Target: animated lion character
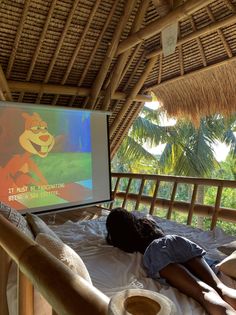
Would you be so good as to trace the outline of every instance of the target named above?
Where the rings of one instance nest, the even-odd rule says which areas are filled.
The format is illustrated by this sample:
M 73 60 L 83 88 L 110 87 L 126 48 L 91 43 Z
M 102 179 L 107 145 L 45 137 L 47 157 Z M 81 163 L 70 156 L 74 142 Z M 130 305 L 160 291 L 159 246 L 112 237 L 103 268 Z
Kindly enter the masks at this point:
M 18 154 L 13 156 L 4 167 L 0 169 L 0 186 L 1 190 L 5 190 L 10 188 L 14 188 L 26 186 L 30 184 L 37 185 L 37 186 L 44 185 L 48 183 L 38 166 L 32 159 L 32 155 L 36 155 L 44 159 L 52 149 L 54 145 L 55 141 L 54 137 L 48 132 L 48 127 L 46 122 L 42 119 L 38 113 L 33 113 L 33 115 L 29 115 L 28 113 L 22 113 L 22 115 L 25 120 L 25 129 L 19 137 L 19 142 L 21 146 L 25 151 L 23 154 Z

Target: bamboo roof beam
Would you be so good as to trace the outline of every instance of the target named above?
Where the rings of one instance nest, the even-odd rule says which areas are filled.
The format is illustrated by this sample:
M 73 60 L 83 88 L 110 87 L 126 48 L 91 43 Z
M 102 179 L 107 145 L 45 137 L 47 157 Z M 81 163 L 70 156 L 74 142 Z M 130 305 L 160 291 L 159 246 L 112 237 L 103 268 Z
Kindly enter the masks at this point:
M 111 126 L 110 131 L 112 137 L 115 132 L 117 127 L 118 127 L 122 120 L 124 121 L 125 119 L 125 115 L 127 112 L 133 101 L 136 97 L 137 93 L 138 94 L 147 78 L 155 65 L 156 61 L 157 61 L 158 57 L 151 58 L 153 59 L 148 60 L 146 67 L 135 86 L 132 89 L 125 103 L 122 107 L 116 118 L 116 119 Z
M 122 17 L 118 23 L 111 42 L 109 46 L 105 57 L 101 66 L 98 74 L 96 78 L 92 87 L 91 95 L 90 99 L 91 109 L 95 108 L 96 101 L 101 89 L 108 72 L 110 66 L 113 58 L 115 57 L 115 53 L 117 49 L 121 34 L 126 24 L 135 5 L 137 0 L 127 0 L 126 3 Z
M 151 91 L 154 89 L 158 88 L 159 86 L 163 86 L 167 84 L 175 82 L 179 80 L 187 78 L 197 74 L 203 73 L 204 72 L 226 64 L 232 61 L 236 61 L 236 56 L 224 60 L 211 65 L 209 65 L 201 69 L 195 70 L 191 72 L 187 73 L 182 76 L 175 77 L 162 82 L 162 83 L 147 87 L 145 90 L 147 91 Z
M 119 0 L 115 0 L 112 7 L 104 25 L 97 41 L 96 40 L 96 45 L 95 45 L 87 63 L 79 80 L 78 85 L 79 86 L 81 86 L 85 77 L 86 77 L 88 70 L 93 60 L 99 46 L 103 38 L 103 36 L 109 24 L 117 6 L 119 2 Z M 70 101 L 69 105 L 72 106 L 74 102 L 76 96 L 72 96 Z
M 32 58 L 31 60 L 30 67 L 28 70 L 26 78 L 26 81 L 29 81 L 31 77 L 37 58 L 41 49 L 42 44 L 43 44 L 50 21 L 55 7 L 57 2 L 57 0 L 53 0 L 50 7 L 48 14 L 46 18 L 44 26 L 39 38 L 38 43 Z M 24 95 L 24 93 L 20 93 L 18 100 L 20 103 L 23 99 Z
M 30 0 L 25 0 L 24 3 L 23 11 L 21 17 L 20 23 L 17 29 L 16 37 L 15 38 L 8 64 L 6 72 L 6 78 L 9 78 L 14 62 L 19 44 L 23 29 L 25 21 L 27 17 L 28 10 L 30 5 Z
M 182 46 L 181 44 L 178 48 L 179 50 L 179 56 L 180 70 L 180 75 L 183 76 L 184 74 L 184 62 L 183 57 Z
M 130 57 L 127 63 L 125 68 L 124 68 L 122 73 L 120 77 L 120 79 L 118 85 L 121 83 L 127 71 L 134 60 L 138 52 L 142 45 L 142 43 L 139 43 L 135 48 L 135 49 L 133 53 Z
M 208 34 L 214 32 L 223 27 L 236 23 L 236 15 L 235 15 L 230 16 L 230 17 L 211 24 L 211 25 L 206 26 L 188 35 L 183 37 L 177 41 L 177 46 L 178 46 L 192 40 L 197 38 Z M 153 51 L 147 54 L 147 59 L 149 59 L 155 56 L 160 54 L 162 52 L 162 48 L 160 48 L 158 49 Z
M 66 69 L 66 71 L 61 82 L 62 86 L 63 85 L 65 84 L 72 69 L 79 52 L 83 43 L 84 39 L 85 38 L 93 20 L 95 14 L 100 4 L 101 0 L 97 0 L 91 11 L 89 16 L 88 21 L 87 21 L 81 36 L 77 44 L 72 56 Z M 53 104 L 56 104 L 59 97 L 59 95 L 55 95 L 53 100 Z
M 118 149 L 122 142 L 124 140 L 123 135 L 128 133 L 128 131 L 132 125 L 133 123 L 133 118 L 138 116 L 139 112 L 140 114 L 140 109 L 143 107 L 144 103 L 145 102 L 141 102 L 137 108 L 133 114 L 133 112 L 128 115 L 128 119 L 131 114 L 132 118 L 126 125 L 125 130 L 119 131 L 117 133 L 113 139 L 111 139 L 111 146 L 110 144 L 111 150 L 111 158 L 113 158 Z
M 200 52 L 204 67 L 207 66 L 207 62 L 203 47 L 200 37 L 198 37 L 196 38 L 197 42 Z M 190 18 L 191 25 L 193 29 L 194 32 L 196 32 L 196 28 L 195 23 L 192 16 Z
M 224 35 L 221 29 L 218 29 L 217 32 L 221 40 L 227 54 L 230 59 L 233 55 L 230 47 L 226 40 Z M 210 8 L 207 5 L 206 9 L 209 16 L 212 21 L 215 22 L 215 18 Z
M 0 95 L 1 93 L 0 97 L 2 101 L 8 100 L 6 101 L 10 101 L 14 100 L 12 98 L 11 92 L 9 88 L 8 83 L 6 79 L 5 75 L 1 66 L 0 64 Z
M 139 59 L 134 69 L 130 75 L 128 80 L 126 84 L 126 88 L 124 89 L 127 89 L 127 86 L 128 88 L 131 82 L 132 82 L 133 78 L 135 75 L 137 71 L 144 59 L 146 55 L 146 51 L 145 50 L 142 54 L 142 55 Z
M 111 99 L 113 94 L 118 87 L 122 73 L 126 65 L 131 52 L 131 49 L 129 49 L 119 56 L 114 68 L 108 88 L 103 101 L 103 107 L 101 107 L 105 110 L 108 110 L 109 106 L 110 100 Z M 143 22 L 146 12 L 147 9 L 149 5 L 149 1 L 142 1 L 136 14 L 131 31 L 131 34 L 139 30 Z
M 51 94 L 72 95 L 80 96 L 85 97 L 89 96 L 91 92 L 91 89 L 64 85 L 45 84 L 37 83 L 25 82 L 8 80 L 8 86 L 11 91 L 18 92 L 41 93 Z M 138 94 L 135 98 L 136 101 L 150 102 L 153 100 L 150 96 Z M 118 100 L 122 100 L 126 99 L 128 95 L 125 93 L 116 91 L 113 97 Z M 101 91 L 101 96 L 103 96 L 105 91 Z
M 223 0 L 228 8 L 233 12 L 236 12 L 236 8 L 230 0 Z
M 162 52 L 159 56 L 159 70 L 158 75 L 157 84 L 160 84 L 161 83 L 162 73 L 163 60 L 163 56 Z
M 48 70 L 45 77 L 43 81 L 43 83 L 47 83 L 49 79 L 51 74 L 57 58 L 59 54 L 64 41 L 65 37 L 70 25 L 75 11 L 77 6 L 78 6 L 80 0 L 75 0 L 73 3 L 71 10 L 67 18 L 66 23 L 60 38 L 57 45 L 55 52 L 48 67 Z M 41 97 L 42 97 L 42 93 L 40 93 L 37 98 L 36 103 L 40 103 Z
M 118 55 L 122 53 L 128 49 L 136 45 L 142 41 L 147 39 L 159 33 L 166 27 L 174 22 L 179 21 L 184 18 L 185 18 L 209 4 L 215 0 L 189 0 L 183 4 L 183 5 L 179 6 L 163 17 L 143 28 L 137 32 L 129 36 L 119 44 L 116 54 Z

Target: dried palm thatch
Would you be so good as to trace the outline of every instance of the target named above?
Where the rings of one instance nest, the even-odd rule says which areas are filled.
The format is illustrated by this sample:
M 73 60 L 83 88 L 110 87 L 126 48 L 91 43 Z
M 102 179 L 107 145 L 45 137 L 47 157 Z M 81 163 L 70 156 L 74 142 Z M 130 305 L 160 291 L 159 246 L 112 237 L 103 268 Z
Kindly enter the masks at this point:
M 227 117 L 236 112 L 236 104 L 235 95 L 231 92 L 235 89 L 236 79 L 236 61 L 232 61 L 231 63 L 219 66 L 209 71 L 203 71 L 194 75 L 193 74 L 165 84 L 161 85 L 153 91 L 170 117 L 186 118 L 192 120 L 197 127 L 199 124 L 200 118 L 219 113 Z
M 216 112 L 228 115 L 235 110 L 234 91 L 235 73 L 232 69 L 234 64 L 229 62 L 236 57 L 236 0 L 27 0 L 0 0 L 0 100 L 12 100 L 16 102 L 37 103 L 44 105 L 71 106 L 93 110 L 108 110 L 112 113 L 109 119 L 111 155 L 113 156 L 132 123 L 146 101 L 151 101 L 150 91 L 156 91 L 170 115 L 191 117 L 196 123 L 198 115 L 205 115 Z M 161 35 L 162 31 L 171 24 L 177 22 L 179 27 L 177 46 L 173 54 L 163 57 Z M 220 63 L 224 63 L 226 67 L 212 68 Z M 209 73 L 196 73 L 204 69 L 209 69 Z M 218 83 L 223 84 L 220 89 Z M 203 91 L 201 96 L 198 91 Z

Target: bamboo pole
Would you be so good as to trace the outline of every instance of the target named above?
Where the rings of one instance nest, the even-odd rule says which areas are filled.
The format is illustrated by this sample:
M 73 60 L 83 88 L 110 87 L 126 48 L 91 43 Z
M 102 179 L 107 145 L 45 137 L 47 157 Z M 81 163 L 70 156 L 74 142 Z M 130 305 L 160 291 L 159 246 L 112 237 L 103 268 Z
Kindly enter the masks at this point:
M 202 60 L 204 67 L 207 66 L 207 62 L 203 47 L 200 37 L 196 38 L 197 42 L 200 52 Z M 190 20 L 191 24 L 194 32 L 195 30 L 196 32 L 196 28 L 194 20 L 192 16 L 191 15 Z
M 34 298 L 33 291 L 33 287 L 31 283 L 25 275 L 18 269 L 18 292 L 17 296 L 18 306 L 18 314 L 16 315 L 34 315 L 34 305 L 33 296 Z
M 181 45 L 190 41 L 206 35 L 216 31 L 219 29 L 235 23 L 236 21 L 236 15 L 233 15 L 223 20 L 218 21 L 211 24 L 193 32 L 188 35 L 183 37 L 177 41 L 177 46 Z M 153 57 L 162 53 L 162 48 L 161 48 L 154 50 L 147 54 L 147 59 L 149 59 Z
M 142 41 L 147 39 L 159 33 L 166 27 L 174 22 L 179 21 L 184 18 L 186 18 L 193 13 L 198 10 L 213 2 L 214 0 L 189 0 L 173 10 L 165 16 L 151 23 L 142 29 L 135 33 L 129 36 L 119 44 L 116 55 L 118 55 L 122 53 L 128 49 L 134 46 Z
M 1 100 L 5 100 L 12 101 L 12 97 L 11 92 L 9 88 L 8 83 L 6 79 L 5 75 L 1 66 L 0 64 L 0 90 L 2 95 L 1 96 Z
M 66 266 L 47 251 L 23 234 L 9 222 L 4 217 L 0 216 L 0 245 L 16 262 L 21 270 L 32 283 L 47 300 L 51 304 L 53 309 L 59 314 L 63 315 L 67 314 L 74 315 L 106 315 L 108 308 L 109 298 L 81 277 L 73 272 Z
M 19 44 L 21 36 L 23 32 L 23 29 L 25 21 L 27 17 L 28 10 L 30 5 L 30 0 L 25 0 L 24 3 L 23 11 L 22 11 L 20 23 L 17 29 L 17 31 L 13 46 L 11 52 L 6 72 L 6 77 L 9 78 L 14 62 Z
M 76 95 L 86 97 L 90 95 L 91 89 L 64 85 L 65 86 L 53 84 L 45 84 L 28 82 L 14 81 L 8 80 L 10 81 L 7 81 L 9 87 L 11 91 L 15 91 L 35 93 L 59 94 L 68 95 Z M 135 99 L 137 101 L 150 102 L 153 100 L 150 96 L 138 94 Z M 123 100 L 127 98 L 127 94 L 126 94 L 122 92 L 115 92 L 114 96 L 113 97 L 118 100 Z M 104 91 L 102 91 L 100 95 L 104 95 Z
M 126 5 L 124 9 L 124 13 L 118 23 L 111 42 L 108 46 L 107 52 L 105 57 L 104 58 L 98 74 L 96 78 L 92 87 L 90 100 L 91 108 L 92 110 L 95 106 L 96 102 L 98 96 L 100 92 L 105 79 L 112 61 L 112 60 L 115 56 L 116 49 L 117 49 L 121 34 L 135 5 L 137 0 L 127 0 Z
M 110 100 L 115 92 L 119 84 L 122 73 L 127 63 L 128 58 L 131 52 L 131 50 L 129 49 L 120 55 L 116 64 L 114 68 L 114 70 L 111 77 L 110 83 L 108 87 L 104 97 L 102 109 L 107 110 L 108 110 Z M 131 34 L 139 30 L 142 24 L 147 9 L 149 5 L 149 1 L 142 1 L 139 8 L 138 12 L 136 14 L 132 29 L 131 30 Z M 126 69 L 127 71 L 127 66 Z
M 7 315 L 9 314 L 8 310 L 7 297 L 6 292 L 7 294 L 7 286 L 8 274 L 10 266 L 11 260 L 9 256 L 6 253 L 0 246 L 0 290 L 0 314 L 3 315 Z
M 191 203 L 189 207 L 187 222 L 188 225 L 191 225 L 192 221 L 192 220 L 194 209 L 196 198 L 197 197 L 198 185 L 196 184 L 194 184 L 194 188 L 192 194 Z
M 123 121 L 127 111 L 129 110 L 129 108 L 131 105 L 136 96 L 142 87 L 148 76 L 152 70 L 157 60 L 157 57 L 151 58 L 153 59 L 148 60 L 146 68 L 136 84 L 133 88 L 125 103 L 122 107 L 111 127 L 110 132 L 110 133 L 112 137 L 116 130 L 116 129 L 121 122 L 122 121 Z
M 217 29 L 218 36 L 219 36 L 222 42 L 226 52 L 229 58 L 231 58 L 233 55 L 230 47 L 226 40 L 224 35 L 221 29 Z M 210 18 L 213 22 L 215 22 L 215 18 L 210 8 L 208 7 L 206 7 L 207 12 Z
M 112 9 L 111 9 L 104 25 L 97 41 L 89 58 L 88 62 L 87 62 L 82 74 L 77 85 L 80 86 L 81 86 L 91 64 L 94 59 L 94 57 L 101 42 L 103 38 L 105 32 L 111 20 L 117 6 L 119 2 L 119 0 L 115 0 L 113 4 Z M 71 100 L 70 101 L 70 106 L 72 105 L 74 101 L 76 96 L 72 96 Z
M 100 4 L 101 0 L 97 0 L 91 11 L 88 19 L 86 24 L 84 28 L 81 36 L 78 42 L 71 58 L 64 74 L 62 81 L 61 80 L 61 85 L 63 85 L 65 84 L 72 69 L 76 59 L 78 55 L 84 40 L 90 27 L 93 20 L 95 14 Z M 56 104 L 59 97 L 59 95 L 55 95 L 53 100 L 52 104 Z
M 144 104 L 143 102 L 140 102 L 139 105 L 136 105 L 136 109 L 134 113 L 130 111 L 131 112 L 127 113 L 127 118 L 131 117 L 130 121 L 125 124 L 125 129 L 121 131 L 120 130 L 116 131 L 116 132 L 115 136 L 111 137 L 111 141 L 110 145 L 111 149 L 110 151 L 111 155 L 111 158 L 113 158 L 120 145 L 123 140 L 123 136 L 128 133 L 129 128 L 130 128 L 133 123 L 133 119 L 135 119 L 138 115 L 140 112 L 140 111 Z M 117 139 L 118 137 L 118 141 Z
M 63 31 L 59 40 L 54 54 L 52 59 L 51 60 L 45 77 L 43 81 L 43 83 L 47 83 L 49 79 L 51 74 L 57 58 L 59 54 L 64 41 L 65 37 L 70 25 L 75 11 L 78 5 L 80 0 L 74 0 L 73 3 L 71 10 L 66 20 L 66 23 L 63 29 Z M 41 91 L 37 97 L 36 103 L 40 103 L 41 98 L 43 94 Z

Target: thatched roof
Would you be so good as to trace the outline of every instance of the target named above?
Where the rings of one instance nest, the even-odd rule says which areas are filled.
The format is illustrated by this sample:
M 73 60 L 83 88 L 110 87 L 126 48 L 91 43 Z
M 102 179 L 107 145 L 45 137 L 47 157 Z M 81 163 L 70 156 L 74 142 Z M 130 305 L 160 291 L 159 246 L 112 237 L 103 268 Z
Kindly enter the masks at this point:
M 150 92 L 154 91 L 170 115 L 180 115 L 198 119 L 198 115 L 208 115 L 216 112 L 228 114 L 236 111 L 234 88 L 236 76 L 236 0 L 27 0 L 0 0 L 0 64 L 2 68 L 0 72 L 0 99 L 34 103 L 63 105 L 98 110 L 108 110 L 112 112 L 109 122 L 110 126 L 110 134 L 111 154 L 114 154 L 145 101 L 150 100 Z M 176 24 L 178 28 L 178 37 L 176 45 L 172 37 L 168 40 L 174 45 L 174 52 L 167 56 L 163 56 L 163 30 Z

